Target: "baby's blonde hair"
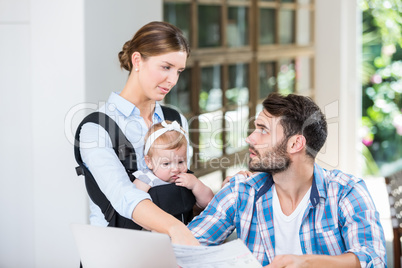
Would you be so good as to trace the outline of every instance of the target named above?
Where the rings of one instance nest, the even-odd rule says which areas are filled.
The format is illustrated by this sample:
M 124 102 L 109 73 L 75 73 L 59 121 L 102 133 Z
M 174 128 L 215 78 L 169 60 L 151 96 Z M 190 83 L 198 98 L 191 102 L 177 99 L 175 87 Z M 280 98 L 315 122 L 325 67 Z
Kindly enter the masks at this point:
M 154 149 L 160 149 L 171 150 L 181 148 L 182 146 L 186 146 L 187 148 L 187 140 L 183 133 L 177 132 L 179 131 L 171 130 L 173 131 L 168 131 L 164 133 L 160 136 L 152 143 L 148 152 L 147 155 L 151 157 L 154 151 Z M 145 144 L 151 134 L 155 132 L 160 129 L 164 128 L 161 123 L 157 123 L 152 126 L 151 127 L 148 131 L 145 137 Z M 166 124 L 171 124 L 172 122 L 173 121 L 165 120 Z M 184 129 L 181 127 L 179 128 L 185 133 Z

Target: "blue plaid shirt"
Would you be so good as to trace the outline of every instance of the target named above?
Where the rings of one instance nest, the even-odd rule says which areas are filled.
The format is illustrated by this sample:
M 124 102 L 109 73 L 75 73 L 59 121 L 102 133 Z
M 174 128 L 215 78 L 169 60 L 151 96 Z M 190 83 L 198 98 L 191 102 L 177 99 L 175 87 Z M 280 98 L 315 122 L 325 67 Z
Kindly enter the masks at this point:
M 328 171 L 315 164 L 314 169 L 314 176 L 309 203 L 304 213 L 302 222 L 299 232 L 300 241 L 303 254 L 314 254 L 337 255 L 348 252 L 353 252 L 359 259 L 362 267 L 386 267 L 386 253 L 384 233 L 379 219 L 379 215 L 363 180 L 336 170 Z M 271 175 L 267 173 L 258 173 L 248 178 L 241 175 L 234 176 L 227 185 L 217 193 L 205 210 L 191 222 L 188 226 L 200 243 L 206 245 L 214 245 L 221 244 L 235 229 L 239 238 L 245 243 L 256 258 L 265 266 L 272 262 L 275 255 L 274 225 L 272 203 L 272 191 L 271 187 L 274 183 Z

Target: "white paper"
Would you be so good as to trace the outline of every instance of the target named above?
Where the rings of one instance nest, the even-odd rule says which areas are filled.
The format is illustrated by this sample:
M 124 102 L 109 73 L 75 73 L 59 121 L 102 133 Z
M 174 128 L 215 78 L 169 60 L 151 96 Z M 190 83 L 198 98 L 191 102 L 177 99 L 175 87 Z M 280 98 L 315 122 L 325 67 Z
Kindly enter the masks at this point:
M 176 256 L 177 263 L 180 267 L 187 268 L 193 268 L 197 267 L 210 268 L 258 268 L 262 267 L 261 265 L 241 240 L 237 239 L 217 246 L 194 246 L 172 245 Z

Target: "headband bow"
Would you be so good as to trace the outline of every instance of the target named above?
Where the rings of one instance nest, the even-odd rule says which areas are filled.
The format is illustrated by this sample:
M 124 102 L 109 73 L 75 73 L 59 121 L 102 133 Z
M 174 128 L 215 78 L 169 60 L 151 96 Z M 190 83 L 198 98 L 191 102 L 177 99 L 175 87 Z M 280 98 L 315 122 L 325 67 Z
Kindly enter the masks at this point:
M 181 128 L 178 122 L 176 121 L 174 121 L 170 124 L 169 124 L 165 121 L 164 121 L 160 124 L 166 129 L 165 133 L 166 131 L 170 131 L 174 130 L 179 132 L 183 132 L 181 130 Z
M 151 134 L 148 138 L 146 142 L 144 152 L 144 156 L 147 155 L 151 146 L 155 141 L 155 140 L 168 131 L 176 131 L 182 133 L 185 137 L 188 143 L 188 139 L 185 133 L 181 128 L 179 123 L 177 121 L 173 121 L 173 122 L 169 124 L 165 121 L 164 121 L 160 124 L 164 127 L 160 129 Z

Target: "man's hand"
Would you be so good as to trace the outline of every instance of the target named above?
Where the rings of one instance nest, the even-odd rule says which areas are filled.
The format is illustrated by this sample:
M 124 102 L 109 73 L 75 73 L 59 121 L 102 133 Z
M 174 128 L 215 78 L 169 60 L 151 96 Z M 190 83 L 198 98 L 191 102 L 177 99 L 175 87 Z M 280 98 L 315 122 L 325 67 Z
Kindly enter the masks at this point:
M 360 267 L 360 261 L 354 253 L 349 252 L 337 256 L 321 255 L 277 255 L 271 263 L 263 268 L 294 268 L 315 267 L 336 268 L 340 267 L 345 268 L 356 268 Z
M 304 256 L 292 255 L 277 255 L 272 262 L 272 263 L 267 266 L 264 267 L 267 268 L 280 268 L 284 267 L 289 268 L 295 268 L 308 267 L 304 260 L 303 261 Z

